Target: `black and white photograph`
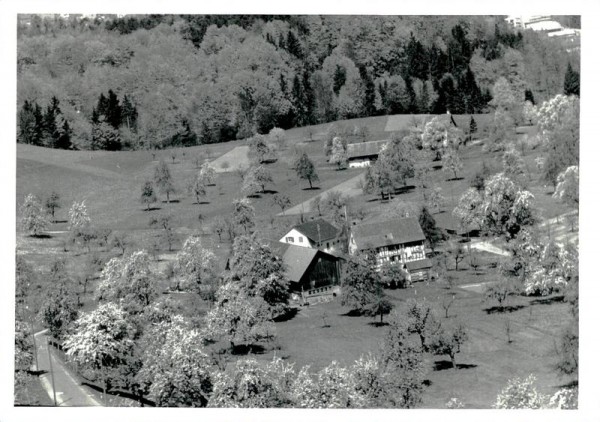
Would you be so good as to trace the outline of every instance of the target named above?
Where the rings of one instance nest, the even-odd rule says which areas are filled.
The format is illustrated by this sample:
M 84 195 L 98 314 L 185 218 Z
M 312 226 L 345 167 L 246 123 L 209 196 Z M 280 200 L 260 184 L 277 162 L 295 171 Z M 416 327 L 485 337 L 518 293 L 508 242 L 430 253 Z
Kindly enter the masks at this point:
M 309 7 L 302 13 L 281 13 L 274 7 L 227 9 L 227 13 L 204 13 L 202 8 L 159 12 L 138 2 L 134 12 L 97 3 L 97 13 L 81 13 L 82 8 L 13 7 L 2 21 L 10 23 L 8 53 L 2 70 L 15 82 L 5 87 L 8 103 L 2 128 L 9 200 L 16 202 L 5 216 L 5 339 L 8 365 L 3 396 L 15 421 L 42 407 L 61 419 L 59 408 L 113 408 L 112 419 L 121 420 L 118 409 L 163 418 L 149 408 L 295 409 L 294 418 L 306 418 L 301 409 L 437 410 L 450 419 L 467 409 L 492 410 L 500 420 L 511 420 L 509 409 L 542 409 L 556 419 L 583 420 L 582 407 L 600 412 L 598 401 L 580 405 L 580 397 L 598 396 L 595 368 L 598 348 L 594 316 L 580 311 L 580 253 L 593 267 L 595 207 L 588 188 L 580 211 L 580 158 L 584 159 L 583 187 L 595 184 L 593 154 L 597 136 L 580 125 L 584 111 L 595 120 L 597 97 L 586 82 L 598 77 L 597 59 L 582 60 L 582 47 L 593 49 L 594 15 L 578 7 L 519 9 L 514 3 L 501 14 L 473 14 L 465 4 L 453 14 L 433 8 L 404 14 L 400 5 L 357 13 L 340 8 L 324 13 Z M 588 287 L 597 280 L 590 270 L 582 273 L 583 309 L 597 306 Z M 196 409 L 192 417 L 211 420 L 210 409 Z M 588 353 L 580 366 L 580 330 Z M 390 418 L 410 417 L 411 413 L 389 413 Z

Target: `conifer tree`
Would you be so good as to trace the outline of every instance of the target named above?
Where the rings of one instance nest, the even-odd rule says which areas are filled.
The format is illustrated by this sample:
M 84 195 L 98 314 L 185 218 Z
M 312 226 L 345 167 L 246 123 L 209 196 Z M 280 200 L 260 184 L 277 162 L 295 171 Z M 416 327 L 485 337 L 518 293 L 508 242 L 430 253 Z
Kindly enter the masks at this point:
M 568 96 L 573 95 L 580 96 L 580 74 L 572 68 L 571 64 L 569 63 L 565 74 L 564 85 L 564 94 Z
M 526 89 L 525 92 L 525 101 L 527 101 L 531 102 L 532 105 L 536 105 L 533 93 L 531 90 L 532 89 Z

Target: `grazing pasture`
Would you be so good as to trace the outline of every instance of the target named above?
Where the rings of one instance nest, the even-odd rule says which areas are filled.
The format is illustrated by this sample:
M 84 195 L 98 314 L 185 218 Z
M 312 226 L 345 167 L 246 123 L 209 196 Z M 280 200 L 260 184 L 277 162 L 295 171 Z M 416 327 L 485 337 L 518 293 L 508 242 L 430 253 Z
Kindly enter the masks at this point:
M 85 279 L 88 250 L 67 243 L 67 213 L 72 202 L 85 200 L 93 226 L 124 234 L 128 237 L 128 250 L 149 249 L 154 257 L 152 268 L 159 276 L 159 289 L 180 302 L 188 315 L 198 322 L 211 306 L 194 294 L 168 292 L 172 285 L 168 272 L 184 240 L 192 233 L 201 234 L 203 246 L 215 252 L 222 270 L 231 249 L 231 241 L 225 233 L 220 240 L 210 228 L 215 217 L 231 214 L 233 200 L 241 197 L 242 179 L 236 170 L 237 164 L 248 162 L 246 140 L 227 143 L 169 150 L 108 152 L 51 150 L 22 144 L 17 145 L 17 208 L 29 192 L 45 198 L 54 190 L 60 195 L 60 206 L 45 238 L 34 238 L 17 232 L 17 251 L 41 273 L 47 272 L 55 259 L 64 259 L 69 273 L 76 281 Z M 512 377 L 532 373 L 536 375 L 542 392 L 550 393 L 571 380 L 558 378 L 553 368 L 556 342 L 568 319 L 568 305 L 559 297 L 544 298 L 512 297 L 502 308 L 485 301 L 483 293 L 486 284 L 498 280 L 497 265 L 507 257 L 472 248 L 478 264 L 474 269 L 465 258 L 454 271 L 454 262 L 448 262 L 448 275 L 453 281 L 453 288 L 444 283 L 416 283 L 411 288 L 385 291 L 397 312 L 403 313 L 408 299 L 428 299 L 444 325 L 463 322 L 470 338 L 457 357 L 458 369 L 451 369 L 445 356 L 427 356 L 427 386 L 420 408 L 441 408 L 452 398 L 457 398 L 469 408 L 489 408 L 501 388 Z M 266 185 L 266 191 L 250 198 L 256 214 L 256 227 L 262 238 L 277 239 L 292 225 L 315 214 L 310 208 L 310 200 L 335 189 L 348 196 L 348 212 L 353 219 L 359 209 L 363 218 L 374 219 L 397 215 L 404 209 L 416 210 L 423 202 L 423 193 L 413 178 L 389 200 L 381 201 L 379 195 L 364 195 L 360 185 L 365 169 L 339 170 L 327 161 L 323 151 L 323 140 L 331 124 L 287 130 L 285 142 L 277 148 L 277 161 L 265 165 L 275 183 Z M 347 366 L 364 354 L 377 352 L 387 327 L 374 324 L 374 318 L 348 315 L 348 309 L 341 306 L 339 297 L 329 302 L 299 308 L 298 313 L 290 319 L 276 323 L 277 338 L 253 356 L 264 362 L 277 355 L 299 367 L 309 364 L 314 372 L 326 366 L 334 359 Z M 442 228 L 457 228 L 451 213 L 484 161 L 494 171 L 502 171 L 502 152 L 486 152 L 481 142 L 471 141 L 458 150 L 464 166 L 456 178 L 442 170 L 439 162 L 421 160 L 416 166 L 431 168 L 432 186 L 440 188 L 445 200 L 438 213 L 431 213 Z M 520 182 L 532 192 L 549 237 L 576 241 L 578 233 L 567 230 L 565 218 L 556 219 L 571 210 L 551 197 L 552 187 L 541 184 L 535 161 L 536 149 L 524 148 L 525 173 Z M 153 178 L 154 170 L 161 158 L 167 163 L 177 188 L 169 204 L 161 194 L 148 212 L 140 200 L 142 183 Z M 382 139 L 391 135 L 390 130 L 398 127 L 404 116 L 383 116 L 334 123 L 339 126 L 368 126 L 370 139 Z M 194 195 L 188 194 L 186 186 L 204 160 L 217 165 L 215 182 L 197 204 Z M 293 167 L 294 159 L 305 151 L 313 162 L 320 178 L 312 190 L 304 180 L 299 180 Z M 171 216 L 175 242 L 171 251 L 156 241 L 161 230 L 149 227 L 150 218 L 166 214 Z M 94 294 L 98 281 L 98 272 L 77 292 L 82 312 L 96 307 Z M 92 246 L 92 252 L 105 262 L 122 253 L 117 248 Z M 291 207 L 283 213 L 271 200 L 276 193 L 283 193 L 291 199 Z M 43 293 L 47 281 L 40 277 L 36 288 Z M 525 127 L 525 136 L 533 139 L 535 132 Z M 450 302 L 447 319 L 442 305 Z M 502 241 L 496 240 L 495 247 L 503 248 Z M 233 361 L 235 354 L 224 358 Z

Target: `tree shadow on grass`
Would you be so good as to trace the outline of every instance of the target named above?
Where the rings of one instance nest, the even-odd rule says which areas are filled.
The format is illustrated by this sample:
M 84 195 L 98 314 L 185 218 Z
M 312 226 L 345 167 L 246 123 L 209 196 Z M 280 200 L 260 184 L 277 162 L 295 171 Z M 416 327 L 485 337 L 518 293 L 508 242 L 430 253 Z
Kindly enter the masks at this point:
M 360 310 L 359 310 L 353 309 L 355 310 L 351 310 L 346 313 L 342 314 L 339 315 L 343 316 L 355 317 L 359 317 L 363 316 L 363 312 Z
M 52 238 L 52 236 L 48 234 L 44 233 L 44 234 L 31 235 L 30 237 L 38 239 L 47 239 Z
M 487 314 L 507 313 L 511 313 L 521 309 L 525 307 L 525 305 L 508 305 L 504 306 L 496 306 L 485 309 L 484 309 Z
M 563 302 L 564 300 L 564 295 L 560 295 L 552 297 L 537 299 L 535 299 L 530 302 L 530 305 L 548 305 L 553 304 L 559 302 Z
M 389 323 L 387 322 L 383 322 L 383 323 L 379 321 L 374 321 L 376 322 L 370 322 L 367 324 L 374 327 L 378 327 L 389 326 Z
M 450 360 L 442 360 L 438 361 L 434 361 L 434 370 L 437 371 L 445 370 L 450 369 L 468 369 L 477 367 L 477 365 L 473 364 L 456 364 L 456 368 L 453 368 L 452 363 Z
M 201 201 L 199 202 L 193 202 L 193 205 L 206 205 L 211 203 L 208 201 Z
M 464 180 L 464 177 L 456 177 L 454 178 L 450 178 L 445 181 L 457 181 Z
M 266 189 L 261 193 L 266 194 L 277 194 L 278 192 L 278 191 Z
M 69 221 L 67 220 L 56 220 L 52 223 L 57 224 L 61 224 L 66 223 Z
M 578 387 L 578 380 L 574 380 L 567 383 L 554 387 L 560 389 L 566 388 L 569 389 L 573 388 Z
M 172 199 L 174 200 L 167 201 L 165 200 L 161 202 L 163 203 L 167 203 L 165 204 L 172 203 L 180 203 L 180 200 L 178 199 Z
M 411 192 L 412 191 L 416 188 L 415 187 L 414 185 L 409 185 L 405 186 L 395 189 L 395 194 L 398 195 Z
M 265 347 L 261 345 L 257 345 L 253 344 L 254 345 L 235 345 L 231 350 L 232 355 L 238 355 L 259 354 L 264 354 L 266 351 Z
M 115 396 L 120 397 L 126 398 L 140 403 L 140 401 L 145 405 L 154 407 L 156 403 L 146 398 L 141 398 L 128 391 L 124 391 L 111 388 L 107 390 L 107 395 Z M 83 382 L 80 384 L 85 386 L 99 393 L 103 393 L 103 389 L 101 386 L 88 382 Z
M 147 212 L 154 211 L 162 209 L 159 207 L 149 207 L 151 208 L 146 208 L 142 211 Z
M 301 189 L 305 191 L 310 190 L 319 190 L 322 188 L 315 186 L 314 185 L 311 189 L 311 187 Z
M 443 166 L 440 164 L 441 165 L 436 165 L 432 166 L 433 171 L 434 170 L 438 170 L 442 169 Z
M 298 312 L 298 308 L 290 308 L 288 311 L 283 314 L 278 316 L 273 319 L 274 322 L 283 322 L 288 321 L 295 317 L 296 316 Z

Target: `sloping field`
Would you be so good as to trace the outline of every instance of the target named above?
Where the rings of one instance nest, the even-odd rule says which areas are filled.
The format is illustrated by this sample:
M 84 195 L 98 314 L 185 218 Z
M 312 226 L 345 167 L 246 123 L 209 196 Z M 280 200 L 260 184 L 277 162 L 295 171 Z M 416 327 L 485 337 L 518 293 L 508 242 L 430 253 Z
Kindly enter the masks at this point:
M 407 130 L 412 127 L 419 127 L 426 123 L 438 115 L 432 114 L 423 114 L 419 115 L 396 115 L 388 116 L 387 122 L 385 126 L 385 132 L 392 132 L 396 131 Z M 478 133 L 484 131 L 490 123 L 492 116 L 491 114 L 474 114 L 473 117 L 477 125 Z M 468 134 L 471 116 L 471 115 L 452 115 L 458 127 Z
M 249 147 L 246 145 L 234 147 L 234 149 L 222 155 L 211 162 L 211 165 L 217 173 L 230 172 L 234 171 L 239 168 L 244 169 L 244 170 L 250 167 L 250 162 L 248 155 Z
M 305 213 L 311 210 L 311 201 L 318 196 L 324 197 L 324 196 L 333 191 L 337 191 L 348 197 L 355 197 L 363 194 L 362 190 L 359 186 L 360 181 L 363 179 L 365 173 L 361 173 L 331 188 L 324 191 L 301 203 L 286 210 L 285 215 L 296 215 Z M 285 213 L 279 213 L 278 216 L 282 216 Z

